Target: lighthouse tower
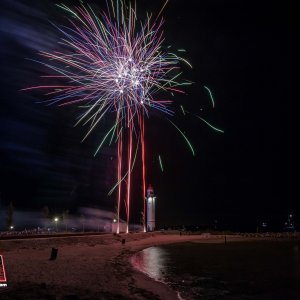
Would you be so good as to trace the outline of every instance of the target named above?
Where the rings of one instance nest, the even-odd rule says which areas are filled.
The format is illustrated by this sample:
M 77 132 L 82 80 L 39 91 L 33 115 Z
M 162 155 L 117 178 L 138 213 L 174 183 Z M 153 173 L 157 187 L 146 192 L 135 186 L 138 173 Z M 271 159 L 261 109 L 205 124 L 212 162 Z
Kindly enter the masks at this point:
M 147 231 L 154 231 L 155 229 L 155 201 L 156 197 L 154 196 L 154 192 L 152 187 L 150 184 L 147 190 L 147 195 L 146 199 L 147 203 Z

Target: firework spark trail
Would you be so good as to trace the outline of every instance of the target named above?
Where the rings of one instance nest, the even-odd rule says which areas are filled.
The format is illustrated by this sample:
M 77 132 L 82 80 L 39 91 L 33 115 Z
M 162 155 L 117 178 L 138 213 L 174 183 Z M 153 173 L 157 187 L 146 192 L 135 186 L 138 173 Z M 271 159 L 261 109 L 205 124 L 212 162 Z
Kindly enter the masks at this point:
M 211 91 L 208 87 L 204 86 L 204 88 L 208 91 L 212 104 L 213 109 L 215 106 L 215 102 Z
M 183 106 L 182 105 L 180 106 L 183 114 L 184 116 L 186 114 Z
M 187 137 L 181 129 L 174 123 L 170 120 L 169 121 L 178 131 L 182 136 L 186 142 L 190 149 L 193 155 L 194 156 L 195 156 L 195 152 L 193 147 L 191 143 Z
M 159 162 L 162 173 L 164 171 L 161 157 L 159 154 L 158 158 L 159 156 Z
M 50 52 L 40 52 L 41 60 L 31 60 L 45 66 L 56 74 L 43 76 L 47 79 L 58 80 L 60 84 L 33 86 L 22 90 L 44 90 L 49 104 L 68 105 L 78 105 L 83 111 L 75 125 L 82 124 L 91 126 L 82 140 L 84 140 L 92 133 L 106 115 L 112 115 L 114 119 L 113 126 L 107 131 L 97 149 L 95 155 L 108 140 L 110 145 L 116 134 L 118 159 L 117 170 L 117 183 L 109 194 L 118 186 L 117 198 L 118 230 L 119 226 L 122 192 L 122 182 L 126 179 L 126 197 L 125 205 L 128 231 L 130 212 L 131 175 L 139 147 L 138 143 L 141 143 L 143 198 L 145 216 L 146 171 L 145 166 L 145 139 L 144 118 L 149 116 L 150 110 L 157 110 L 166 115 L 172 116 L 174 111 L 170 108 L 171 100 L 157 98 L 162 93 L 185 93 L 179 88 L 191 82 L 178 82 L 180 63 L 184 63 L 192 67 L 187 60 L 174 53 L 164 51 L 162 46 L 164 38 L 162 29 L 163 20 L 160 16 L 169 0 L 166 1 L 155 19 L 149 14 L 143 23 L 137 20 L 136 7 L 128 6 L 121 0 L 117 0 L 114 7 L 113 0 L 107 11 L 97 14 L 89 5 L 85 6 L 83 4 L 72 9 L 63 4 L 57 6 L 70 16 L 68 26 L 57 26 L 53 24 L 62 36 L 60 44 L 62 50 Z M 194 150 L 186 137 L 175 124 L 171 122 L 184 137 L 194 154 Z M 127 142 L 127 158 L 124 151 Z
M 207 125 L 214 130 L 221 133 L 224 133 L 224 130 L 218 128 L 214 126 L 204 119 L 202 117 L 195 115 L 195 116 L 201 120 Z

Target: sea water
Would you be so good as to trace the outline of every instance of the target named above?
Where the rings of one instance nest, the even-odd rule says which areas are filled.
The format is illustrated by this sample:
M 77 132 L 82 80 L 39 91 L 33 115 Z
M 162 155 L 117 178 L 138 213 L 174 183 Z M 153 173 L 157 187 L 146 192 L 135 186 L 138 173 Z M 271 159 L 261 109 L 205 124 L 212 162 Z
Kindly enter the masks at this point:
M 134 256 L 132 260 L 133 266 L 155 280 L 166 283 L 177 292 L 179 299 L 199 299 L 252 300 L 256 299 L 277 300 L 295 300 L 300 299 L 300 241 L 254 241 L 252 242 L 232 242 L 225 244 L 214 244 L 193 242 L 163 246 L 152 247 L 145 249 Z

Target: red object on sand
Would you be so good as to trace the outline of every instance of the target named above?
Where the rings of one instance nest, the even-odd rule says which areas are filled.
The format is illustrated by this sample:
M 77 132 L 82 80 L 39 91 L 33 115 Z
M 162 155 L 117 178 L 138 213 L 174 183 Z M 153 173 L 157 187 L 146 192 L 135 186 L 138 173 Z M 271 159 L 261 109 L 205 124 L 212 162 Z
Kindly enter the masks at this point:
M 6 277 L 5 268 L 4 264 L 3 257 L 4 256 L 0 255 L 0 282 L 6 282 Z

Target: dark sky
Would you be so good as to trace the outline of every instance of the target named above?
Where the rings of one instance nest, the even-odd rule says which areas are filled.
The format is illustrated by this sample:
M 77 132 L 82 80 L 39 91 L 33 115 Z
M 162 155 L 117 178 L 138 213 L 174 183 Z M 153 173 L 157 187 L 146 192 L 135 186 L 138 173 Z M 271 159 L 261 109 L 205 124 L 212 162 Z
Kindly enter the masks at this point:
M 298 178 L 296 165 L 298 161 L 297 141 L 298 137 L 295 102 L 299 94 L 289 95 L 298 75 L 294 68 L 299 51 L 297 45 L 299 22 L 295 1 L 286 1 L 279 6 L 273 1 L 221 1 L 171 0 L 164 11 L 166 45 L 172 45 L 172 49 L 184 48 L 188 51 L 184 55 L 193 64 L 193 69 L 183 68 L 185 78 L 195 83 L 186 89 L 187 95 L 174 97 L 179 116 L 173 119 L 185 132 L 194 146 L 196 153 L 194 158 L 180 135 L 162 116 L 154 114 L 146 123 L 147 163 L 147 181 L 153 185 L 158 198 L 157 215 L 159 224 L 200 223 L 210 222 L 215 219 L 232 226 L 254 229 L 257 223 L 266 220 L 271 224 L 283 222 L 288 212 L 299 214 Z M 12 201 L 18 209 L 38 209 L 47 204 L 54 212 L 69 207 L 75 212 L 77 206 L 96 206 L 107 209 L 114 209 L 115 196 L 107 197 L 107 192 L 115 181 L 116 166 L 115 147 L 106 147 L 94 158 L 93 154 L 109 122 L 107 119 L 85 143 L 79 143 L 87 128 L 73 127 L 78 110 L 74 107 L 57 107 L 37 103 L 41 94 L 20 92 L 21 88 L 39 84 L 39 77 L 47 71 L 25 58 L 36 58 L 38 50 L 51 51 L 56 46 L 60 36 L 48 20 L 58 24 L 65 21 L 60 9 L 55 6 L 56 1 L 2 0 L 0 4 L 1 100 L 0 119 L 0 187 L 2 208 Z M 226 132 L 221 134 L 212 130 L 199 120 L 190 116 L 183 116 L 177 108 L 181 103 L 188 110 L 205 118 Z M 142 18 L 147 10 L 157 14 L 164 1 L 137 0 L 139 13 Z M 135 174 L 133 210 L 140 210 L 139 175 Z M 205 85 L 212 90 L 217 106 L 212 109 Z M 105 8 L 105 1 L 88 1 L 101 8 Z M 158 154 L 163 158 L 164 172 L 160 171 Z M 135 211 L 135 222 L 139 219 Z

